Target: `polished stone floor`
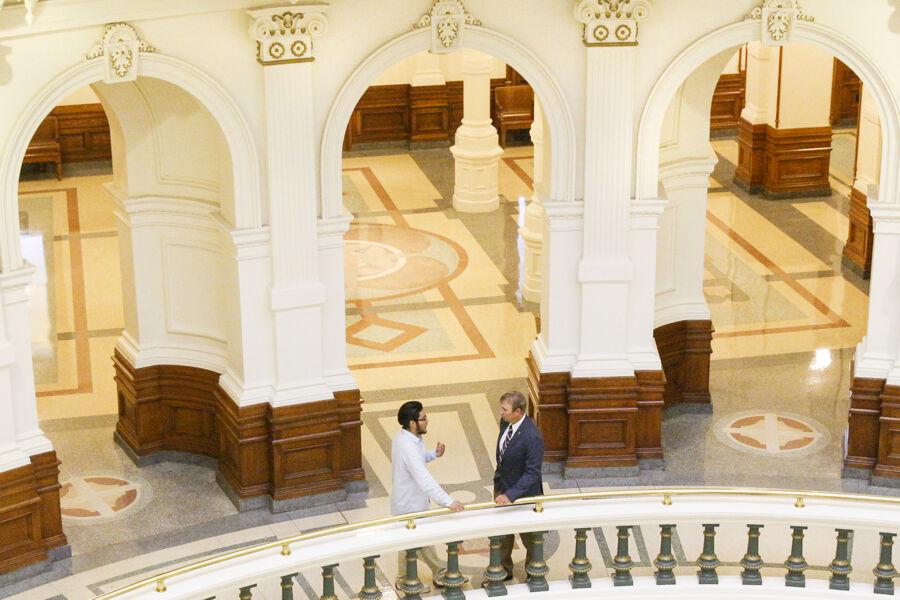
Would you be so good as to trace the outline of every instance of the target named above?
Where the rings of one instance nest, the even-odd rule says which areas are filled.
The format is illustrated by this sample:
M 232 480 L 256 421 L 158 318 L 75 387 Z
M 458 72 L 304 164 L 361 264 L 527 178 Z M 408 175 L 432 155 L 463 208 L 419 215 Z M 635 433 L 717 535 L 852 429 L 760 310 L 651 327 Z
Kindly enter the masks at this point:
M 26 591 L 20 598 L 90 597 L 163 569 L 235 548 L 334 524 L 374 518 L 388 513 L 390 439 L 396 431 L 396 408 L 408 399 L 422 400 L 431 415 L 429 442 L 445 441 L 448 456 L 431 464 L 432 473 L 459 501 L 488 500 L 497 432 L 496 399 L 507 389 L 525 390 L 524 357 L 535 334 L 537 306 L 522 301 L 519 283 L 523 249 L 517 236 L 518 220 L 530 193 L 531 147 L 508 147 L 500 166 L 501 208 L 493 213 L 469 216 L 452 210 L 453 163 L 446 148 L 413 151 L 382 149 L 345 158 L 344 202 L 356 217 L 346 238 L 348 360 L 364 396 L 363 452 L 370 492 L 367 500 L 275 515 L 265 511 L 237 513 L 217 486 L 211 465 L 169 462 L 137 469 L 112 442 L 116 407 L 110 355 L 123 323 L 117 242 L 111 202 L 102 187 L 111 175 L 71 173 L 61 182 L 43 179 L 21 184 L 21 211 L 28 259 L 40 267 L 35 286 L 32 318 L 39 416 L 62 461 L 64 527 L 73 549 L 72 558 L 55 564 L 52 571 L 0 590 L 0 596 Z M 846 426 L 852 350 L 865 331 L 868 283 L 840 265 L 846 230 L 852 131 L 836 133 L 831 197 L 775 202 L 746 195 L 730 185 L 738 146 L 729 138 L 712 142 L 721 160 L 712 175 L 707 220 L 706 292 L 716 330 L 711 378 L 713 414 L 667 414 L 664 423 L 665 469 L 643 471 L 636 477 L 588 481 L 549 479 L 548 490 L 667 484 L 746 486 L 892 493 L 840 478 L 841 444 Z M 563 576 L 573 543 L 569 531 L 548 538 L 551 569 Z M 639 530 L 633 554 L 647 573 L 659 532 Z M 487 551 L 485 540 L 467 542 L 462 564 L 476 580 Z M 595 530 L 590 551 L 595 564 L 610 564 L 612 532 Z M 353 568 L 337 579 L 348 597 L 360 587 L 360 570 Z M 395 560 L 383 560 L 378 577 L 385 587 L 394 579 Z M 686 537 L 675 550 L 692 559 L 696 538 Z M 306 574 L 306 595 L 320 588 L 314 574 Z M 269 585 L 262 596 L 278 597 Z

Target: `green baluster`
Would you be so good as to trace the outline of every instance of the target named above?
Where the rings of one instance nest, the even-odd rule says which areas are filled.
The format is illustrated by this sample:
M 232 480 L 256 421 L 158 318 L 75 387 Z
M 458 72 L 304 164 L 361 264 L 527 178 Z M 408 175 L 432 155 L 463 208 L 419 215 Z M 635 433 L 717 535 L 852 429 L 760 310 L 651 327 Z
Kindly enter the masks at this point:
M 760 570 L 763 564 L 759 551 L 759 545 L 760 531 L 764 526 L 760 524 L 748 524 L 748 537 L 747 552 L 739 563 L 743 568 L 741 575 L 742 585 L 761 585 L 762 581 Z
M 376 581 L 375 564 L 375 560 L 379 555 L 364 557 L 364 584 L 358 595 L 359 600 L 380 600 L 382 597 L 382 593 L 378 586 Z
M 893 538 L 897 535 L 892 533 L 881 532 L 880 561 L 873 571 L 876 576 L 876 580 L 874 586 L 874 593 L 879 594 L 894 595 L 894 585 L 893 580 L 897 575 L 897 571 L 892 563 L 892 549 L 894 542 Z
M 459 541 L 447 543 L 447 569 L 443 579 L 444 587 L 442 591 L 442 596 L 447 600 L 464 600 L 465 595 L 461 588 L 468 580 L 461 573 L 459 569 L 459 565 L 458 546 L 463 542 Z
M 525 569 L 527 576 L 527 584 L 530 592 L 549 591 L 549 586 L 545 578 L 550 569 L 544 560 L 543 537 L 545 532 L 531 532 L 531 561 L 525 565 Z
M 673 570 L 678 563 L 672 553 L 672 537 L 676 526 L 673 524 L 660 525 L 661 531 L 661 538 L 660 551 L 653 563 L 657 570 L 654 574 L 657 585 L 674 585 L 676 582 Z
M 334 577 L 334 570 L 339 564 L 330 564 L 322 567 L 323 588 L 323 592 L 319 600 L 338 600 L 335 592 Z
M 718 584 L 719 580 L 717 575 L 716 570 L 720 563 L 715 552 L 715 535 L 718 524 L 704 524 L 704 539 L 703 550 L 697 562 L 700 569 L 698 572 L 698 580 L 699 584 Z
M 405 559 L 406 563 L 405 570 L 405 576 L 402 578 L 397 590 L 402 592 L 405 598 L 413 600 L 421 600 L 421 594 L 429 590 L 419 579 L 417 571 L 417 554 L 420 548 L 413 548 L 405 551 Z
M 615 571 L 612 577 L 614 586 L 629 586 L 633 585 L 633 579 L 630 572 L 635 565 L 628 552 L 629 544 L 629 531 L 633 526 L 627 525 L 625 526 L 617 526 L 617 551 L 616 555 L 613 559 L 613 566 Z
M 587 541 L 587 532 L 590 528 L 575 528 L 575 556 L 569 565 L 569 569 L 572 573 L 569 580 L 573 589 L 591 588 L 591 581 L 589 575 L 592 566 L 586 555 Z
M 293 578 L 299 574 L 294 572 L 293 574 L 282 576 L 280 584 L 282 590 L 282 594 L 281 596 L 282 600 L 293 600 Z
M 251 590 L 258 585 L 256 584 L 253 584 L 239 588 L 239 600 L 252 600 L 252 594 Z
M 489 565 L 484 572 L 484 582 L 483 586 L 488 597 L 507 595 L 508 592 L 504 583 L 504 580 L 507 574 L 505 569 L 501 563 L 501 545 L 502 541 L 505 536 L 490 536 L 490 554 Z
M 837 541 L 835 557 L 829 566 L 829 569 L 832 574 L 829 583 L 829 588 L 839 590 L 849 590 L 849 576 L 852 571 L 852 567 L 848 558 L 848 549 L 849 535 L 853 531 L 845 529 L 836 529 L 837 535 Z
M 785 562 L 784 565 L 787 570 L 785 578 L 785 585 L 789 587 L 805 587 L 805 577 L 804 572 L 809 566 L 803 555 L 803 547 L 804 531 L 808 528 L 805 526 L 790 526 L 792 530 L 792 547 L 791 554 Z

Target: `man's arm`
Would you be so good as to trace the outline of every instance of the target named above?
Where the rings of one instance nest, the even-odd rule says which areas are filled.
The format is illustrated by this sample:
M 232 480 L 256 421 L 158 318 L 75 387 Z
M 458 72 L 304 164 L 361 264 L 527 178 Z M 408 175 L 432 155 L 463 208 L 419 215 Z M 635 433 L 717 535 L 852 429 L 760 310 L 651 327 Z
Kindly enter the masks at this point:
M 527 490 L 540 480 L 544 449 L 543 441 L 540 435 L 535 435 L 533 441 L 526 446 L 526 465 L 524 473 L 519 479 L 510 489 L 506 490 L 505 495 L 512 503 L 524 495 Z
M 423 460 L 421 460 L 418 449 L 411 446 L 404 446 L 403 459 L 406 466 L 419 488 L 431 499 L 441 506 L 447 507 L 454 503 L 453 498 L 443 490 L 427 469 Z

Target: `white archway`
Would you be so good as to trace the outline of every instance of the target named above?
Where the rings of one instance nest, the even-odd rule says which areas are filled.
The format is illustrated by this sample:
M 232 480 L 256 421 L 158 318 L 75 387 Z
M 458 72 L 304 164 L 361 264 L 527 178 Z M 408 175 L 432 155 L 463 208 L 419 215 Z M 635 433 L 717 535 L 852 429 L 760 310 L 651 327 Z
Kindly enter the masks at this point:
M 484 27 L 466 26 L 464 46 L 504 60 L 522 74 L 531 85 L 539 99 L 550 129 L 552 145 L 550 183 L 550 200 L 571 201 L 575 199 L 575 174 L 576 146 L 574 125 L 569 108 L 560 88 L 549 71 L 532 52 L 510 38 Z M 326 122 L 322 140 L 321 161 L 321 175 L 322 197 L 321 216 L 325 221 L 340 216 L 343 212 L 341 160 L 343 141 L 347 124 L 357 103 L 367 88 L 388 68 L 407 57 L 430 48 L 431 38 L 430 29 L 418 29 L 398 37 L 374 51 L 358 66 L 338 93 Z
M 179 59 L 155 53 L 147 53 L 140 56 L 140 75 L 160 79 L 181 87 L 196 98 L 211 114 L 221 129 L 231 154 L 233 173 L 235 228 L 259 228 L 262 224 L 262 204 L 259 157 L 250 127 L 237 105 L 220 85 L 199 69 Z M 53 79 L 28 105 L 12 130 L 9 147 L 0 164 L 0 192 L 3 200 L 0 208 L 0 272 L 10 272 L 22 266 L 22 258 L 18 235 L 17 201 L 19 173 L 28 143 L 41 122 L 60 101 L 76 89 L 104 80 L 105 66 L 102 58 L 75 65 Z
M 659 158 L 659 145 L 663 121 L 670 102 L 676 91 L 690 74 L 707 60 L 721 52 L 761 38 L 759 21 L 747 20 L 723 27 L 708 34 L 690 45 L 671 62 L 651 90 L 639 123 L 635 188 L 635 200 L 654 199 L 658 194 Z M 850 67 L 860 78 L 878 105 L 883 127 L 881 175 L 878 202 L 888 204 L 900 204 L 900 135 L 900 108 L 883 74 L 867 54 L 851 40 L 835 30 L 810 22 L 795 20 L 791 40 L 811 43 L 825 48 Z

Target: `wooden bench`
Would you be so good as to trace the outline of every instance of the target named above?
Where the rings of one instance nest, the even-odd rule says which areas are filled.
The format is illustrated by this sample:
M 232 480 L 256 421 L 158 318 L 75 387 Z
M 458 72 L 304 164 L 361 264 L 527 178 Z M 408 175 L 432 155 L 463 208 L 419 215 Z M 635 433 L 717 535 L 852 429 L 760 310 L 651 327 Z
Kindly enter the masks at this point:
M 495 89 L 495 107 L 500 133 L 500 146 L 505 148 L 507 131 L 513 130 L 530 129 L 533 119 L 533 108 L 534 102 L 533 91 L 530 85 L 516 85 L 512 86 L 500 86 Z
M 54 163 L 56 167 L 56 174 L 58 179 L 62 179 L 62 163 L 57 120 L 56 116 L 47 116 L 38 128 L 29 144 L 22 164 L 37 163 Z

